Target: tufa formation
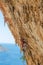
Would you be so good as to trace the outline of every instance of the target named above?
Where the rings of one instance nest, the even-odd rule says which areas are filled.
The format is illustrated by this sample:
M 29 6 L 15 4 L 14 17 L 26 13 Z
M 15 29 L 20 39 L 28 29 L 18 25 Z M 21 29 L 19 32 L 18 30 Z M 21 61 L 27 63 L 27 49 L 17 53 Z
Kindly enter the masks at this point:
M 26 59 L 27 65 L 43 65 L 43 0 L 0 0 L 0 10 L 2 10 L 5 21 L 6 22 L 14 37 L 16 42 L 20 47 L 20 48 L 24 53 L 24 55 Z

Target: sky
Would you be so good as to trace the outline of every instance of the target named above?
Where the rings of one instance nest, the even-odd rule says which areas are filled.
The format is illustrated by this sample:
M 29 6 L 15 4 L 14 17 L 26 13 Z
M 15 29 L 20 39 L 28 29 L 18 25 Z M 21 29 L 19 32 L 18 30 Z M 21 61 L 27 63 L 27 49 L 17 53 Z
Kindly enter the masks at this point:
M 4 26 L 4 17 L 1 11 L 0 12 L 0 43 L 15 43 L 14 37 L 13 36 L 6 23 L 5 24 Z

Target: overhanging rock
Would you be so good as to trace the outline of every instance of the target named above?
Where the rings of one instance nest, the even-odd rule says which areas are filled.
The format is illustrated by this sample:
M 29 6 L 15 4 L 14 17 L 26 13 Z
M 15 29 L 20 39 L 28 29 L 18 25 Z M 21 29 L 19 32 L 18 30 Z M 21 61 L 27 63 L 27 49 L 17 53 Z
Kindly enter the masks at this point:
M 43 65 L 43 0 L 0 0 L 0 9 L 2 10 L 4 17 L 5 21 L 8 25 L 8 26 L 10 29 L 12 33 L 15 38 L 16 41 L 24 53 L 26 60 L 28 65 Z

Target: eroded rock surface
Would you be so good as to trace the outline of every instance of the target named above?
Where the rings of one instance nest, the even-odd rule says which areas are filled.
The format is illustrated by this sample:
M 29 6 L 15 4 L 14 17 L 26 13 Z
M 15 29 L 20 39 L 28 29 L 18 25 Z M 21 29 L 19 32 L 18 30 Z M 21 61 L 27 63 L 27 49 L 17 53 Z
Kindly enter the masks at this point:
M 27 64 L 30 65 L 43 65 L 43 0 L 0 0 L 0 9 L 2 10 L 4 17 L 5 21 L 8 25 L 8 26 L 10 29 L 12 33 L 15 38 L 16 41 L 24 53 L 24 54 L 26 58 Z

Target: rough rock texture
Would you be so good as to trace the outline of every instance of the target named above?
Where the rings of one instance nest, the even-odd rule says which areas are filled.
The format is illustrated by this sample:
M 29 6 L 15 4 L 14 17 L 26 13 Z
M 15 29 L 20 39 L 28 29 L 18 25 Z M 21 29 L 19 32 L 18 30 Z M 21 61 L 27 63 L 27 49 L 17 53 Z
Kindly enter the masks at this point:
M 43 0 L 0 0 L 0 9 L 2 10 L 4 17 L 5 21 L 8 25 L 8 26 L 10 29 L 17 43 L 20 47 L 24 53 L 27 63 L 27 65 L 43 65 Z

